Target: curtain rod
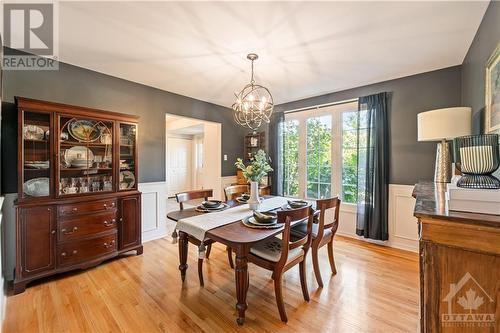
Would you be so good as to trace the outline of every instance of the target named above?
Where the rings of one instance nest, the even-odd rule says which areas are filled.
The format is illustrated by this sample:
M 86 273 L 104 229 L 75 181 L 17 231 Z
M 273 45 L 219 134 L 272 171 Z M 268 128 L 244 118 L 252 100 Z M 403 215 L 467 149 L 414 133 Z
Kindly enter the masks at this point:
M 353 99 L 346 100 L 340 101 L 327 103 L 316 105 L 300 108 L 284 111 L 284 114 L 286 114 L 304 111 L 309 110 L 317 109 L 325 107 L 343 104 L 349 103 L 353 102 L 358 101 L 358 97 Z

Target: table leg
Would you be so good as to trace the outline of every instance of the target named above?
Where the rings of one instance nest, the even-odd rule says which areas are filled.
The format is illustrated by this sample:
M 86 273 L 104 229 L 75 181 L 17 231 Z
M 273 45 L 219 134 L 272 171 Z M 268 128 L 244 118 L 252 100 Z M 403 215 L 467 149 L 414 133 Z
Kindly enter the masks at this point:
M 242 245 L 237 247 L 236 251 L 235 270 L 236 292 L 237 297 L 237 301 L 236 308 L 238 312 L 238 316 L 237 321 L 238 325 L 243 325 L 245 318 L 245 312 L 247 308 L 246 300 L 249 284 L 248 264 L 247 259 L 247 255 L 249 250 L 246 246 Z
M 179 258 L 180 262 L 179 269 L 181 272 L 181 279 L 183 282 L 185 281 L 186 271 L 188 267 L 187 263 L 188 249 L 188 237 L 187 233 L 179 231 L 179 236 L 178 244 L 179 248 Z

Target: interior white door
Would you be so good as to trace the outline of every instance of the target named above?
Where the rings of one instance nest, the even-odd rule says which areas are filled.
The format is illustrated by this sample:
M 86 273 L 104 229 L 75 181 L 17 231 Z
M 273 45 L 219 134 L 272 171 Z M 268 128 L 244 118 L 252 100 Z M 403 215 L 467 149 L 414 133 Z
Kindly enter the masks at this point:
M 174 196 L 176 193 L 184 191 L 192 190 L 192 140 L 181 138 L 168 138 L 167 143 L 167 182 L 168 196 Z

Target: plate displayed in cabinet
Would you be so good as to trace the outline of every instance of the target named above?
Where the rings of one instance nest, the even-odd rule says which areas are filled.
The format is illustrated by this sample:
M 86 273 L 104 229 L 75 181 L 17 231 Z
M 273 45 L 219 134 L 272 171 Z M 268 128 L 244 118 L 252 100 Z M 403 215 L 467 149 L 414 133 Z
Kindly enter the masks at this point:
M 50 161 L 46 160 L 48 161 L 25 161 L 25 167 L 31 169 L 48 169 L 50 166 Z
M 101 134 L 101 130 L 96 125 L 95 121 L 85 120 L 72 120 L 68 125 L 68 130 L 70 135 L 77 140 L 81 142 L 93 142 L 100 138 Z
M 45 135 L 45 131 L 40 127 L 35 125 L 25 125 L 23 129 L 23 133 L 24 139 L 29 140 L 44 140 Z
M 126 189 L 130 189 L 134 187 L 135 183 L 135 177 L 133 173 L 129 171 L 121 171 L 120 174 L 120 189 L 122 190 Z
M 80 146 L 74 146 L 74 147 L 67 149 L 64 154 L 64 158 L 66 163 L 73 166 L 78 167 L 85 167 L 90 164 L 94 161 L 94 155 L 92 151 L 86 147 Z
M 31 179 L 27 181 L 23 184 L 23 190 L 26 195 L 37 197 L 45 196 L 49 196 L 50 192 L 50 180 L 49 178 L 41 177 L 42 178 L 37 178 Z

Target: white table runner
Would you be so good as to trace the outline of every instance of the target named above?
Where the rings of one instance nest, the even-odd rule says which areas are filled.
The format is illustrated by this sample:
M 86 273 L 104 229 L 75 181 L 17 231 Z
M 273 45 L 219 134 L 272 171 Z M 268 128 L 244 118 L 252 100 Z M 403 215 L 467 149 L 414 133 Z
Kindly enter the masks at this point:
M 207 213 L 179 220 L 176 225 L 176 230 L 184 232 L 192 236 L 201 241 L 205 239 L 205 233 L 209 230 L 240 220 L 253 214 L 248 204 L 237 206 L 218 212 Z M 267 211 L 278 208 L 286 204 L 288 199 L 284 197 L 274 197 L 263 200 L 258 211 Z

